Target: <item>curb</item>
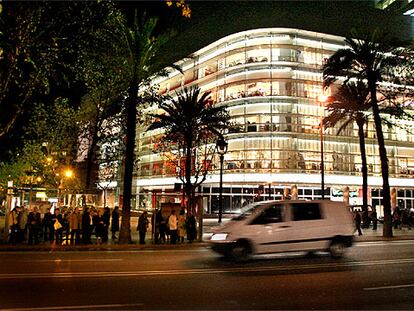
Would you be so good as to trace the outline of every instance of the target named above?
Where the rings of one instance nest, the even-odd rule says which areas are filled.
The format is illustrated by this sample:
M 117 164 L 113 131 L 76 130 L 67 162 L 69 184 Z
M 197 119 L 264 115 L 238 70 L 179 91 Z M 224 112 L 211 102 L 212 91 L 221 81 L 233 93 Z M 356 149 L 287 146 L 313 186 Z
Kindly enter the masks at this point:
M 76 246 L 64 245 L 53 246 L 49 245 L 39 245 L 35 246 L 31 245 L 0 245 L 0 252 L 27 252 L 31 251 L 46 252 L 64 252 L 91 251 L 122 251 L 159 250 L 188 250 L 201 247 L 207 247 L 208 243 L 206 242 L 195 242 L 197 243 L 185 244 L 151 244 L 149 243 L 144 245 L 136 244 L 131 244 L 121 245 L 117 244 L 99 245 L 94 244 L 86 245 L 80 245 Z
M 206 240 L 201 242 L 178 244 L 173 245 L 171 244 L 155 244 L 149 243 L 144 245 L 136 244 L 128 244 L 124 245 L 116 244 L 98 245 L 94 244 L 86 245 L 79 245 L 75 246 L 67 245 L 52 246 L 48 245 L 39 245 L 35 246 L 31 245 L 18 245 L 14 246 L 10 245 L 0 244 L 0 252 L 14 252 L 19 251 L 24 252 L 28 251 L 49 252 L 60 252 L 105 251 L 127 251 L 154 250 L 168 251 L 175 250 L 189 250 L 197 248 L 205 248 L 209 247 L 209 243 Z M 408 240 L 414 240 L 414 235 L 401 235 L 390 238 L 385 238 L 381 236 L 361 236 L 354 236 L 354 243 L 363 242 L 391 241 Z

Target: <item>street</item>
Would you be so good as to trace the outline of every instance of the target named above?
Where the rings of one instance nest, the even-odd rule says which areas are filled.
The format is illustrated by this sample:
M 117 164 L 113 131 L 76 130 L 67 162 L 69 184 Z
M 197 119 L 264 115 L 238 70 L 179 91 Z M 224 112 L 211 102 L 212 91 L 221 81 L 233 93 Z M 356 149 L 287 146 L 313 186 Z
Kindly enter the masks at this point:
M 350 249 L 346 259 L 334 260 L 324 253 L 307 256 L 301 254 L 262 256 L 243 264 L 236 264 L 222 259 L 203 246 L 183 249 L 53 252 L 0 252 L 0 310 L 95 310 L 132 309 L 372 309 L 411 309 L 414 304 L 414 240 L 398 240 L 394 241 L 359 242 Z

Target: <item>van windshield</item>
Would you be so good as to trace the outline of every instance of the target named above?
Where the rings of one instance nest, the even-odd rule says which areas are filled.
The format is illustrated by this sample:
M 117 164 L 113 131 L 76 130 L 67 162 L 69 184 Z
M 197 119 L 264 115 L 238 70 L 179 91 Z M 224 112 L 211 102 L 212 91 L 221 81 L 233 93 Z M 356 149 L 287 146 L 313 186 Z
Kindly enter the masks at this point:
M 262 206 L 265 202 L 258 202 L 250 204 L 243 208 L 238 211 L 236 211 L 236 215 L 232 218 L 230 219 L 233 221 L 239 221 L 244 219 L 252 214 L 258 207 Z

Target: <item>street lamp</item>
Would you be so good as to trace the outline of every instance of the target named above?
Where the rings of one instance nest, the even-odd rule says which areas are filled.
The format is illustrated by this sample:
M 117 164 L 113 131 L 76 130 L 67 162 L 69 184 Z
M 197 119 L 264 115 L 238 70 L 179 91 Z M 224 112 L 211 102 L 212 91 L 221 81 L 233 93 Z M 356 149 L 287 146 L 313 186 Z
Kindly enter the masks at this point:
M 70 169 L 66 169 L 64 173 L 66 178 L 72 178 L 73 174 L 73 171 Z
M 224 154 L 227 152 L 228 148 L 228 144 L 225 140 L 223 136 L 219 136 L 221 137 L 217 140 L 216 145 L 217 151 L 220 156 L 220 175 L 219 196 L 219 216 L 218 223 L 222 223 L 223 202 L 222 204 L 223 197 L 222 199 L 223 183 L 223 170 Z
M 61 203 L 65 204 L 65 197 L 61 198 L 62 196 L 62 192 L 64 184 L 64 178 L 69 179 L 71 179 L 74 175 L 74 173 L 72 169 L 68 168 L 63 171 L 63 175 L 60 179 L 59 185 L 58 188 L 58 207 Z M 59 177 L 59 173 L 57 173 L 56 176 Z
M 324 130 L 323 123 L 324 115 L 322 112 L 320 119 L 319 129 L 320 131 L 320 142 L 321 158 L 320 162 L 321 170 L 321 190 L 322 200 L 326 199 L 325 198 L 324 189 L 325 189 L 324 172 Z M 330 97 L 326 95 L 322 94 L 317 97 L 318 104 L 319 102 L 322 107 L 323 105 L 329 101 Z

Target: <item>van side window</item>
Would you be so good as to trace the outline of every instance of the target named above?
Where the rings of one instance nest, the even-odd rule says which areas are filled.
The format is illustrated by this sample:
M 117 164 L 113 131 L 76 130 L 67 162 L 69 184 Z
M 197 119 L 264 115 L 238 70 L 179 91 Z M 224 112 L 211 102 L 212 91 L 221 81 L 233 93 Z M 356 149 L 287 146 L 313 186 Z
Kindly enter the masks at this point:
M 282 214 L 282 205 L 273 205 L 264 210 L 253 220 L 251 224 L 265 224 L 282 222 L 283 221 Z
M 321 219 L 321 217 L 320 208 L 318 203 L 292 203 L 293 220 L 295 221 L 310 220 L 314 220 Z

